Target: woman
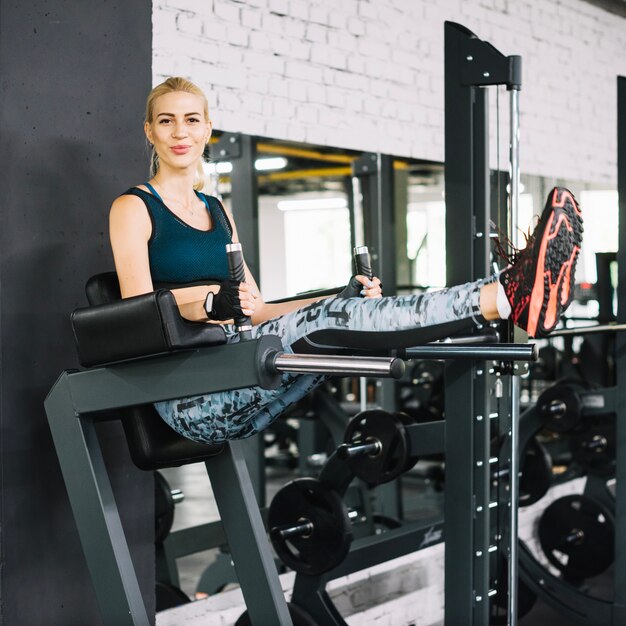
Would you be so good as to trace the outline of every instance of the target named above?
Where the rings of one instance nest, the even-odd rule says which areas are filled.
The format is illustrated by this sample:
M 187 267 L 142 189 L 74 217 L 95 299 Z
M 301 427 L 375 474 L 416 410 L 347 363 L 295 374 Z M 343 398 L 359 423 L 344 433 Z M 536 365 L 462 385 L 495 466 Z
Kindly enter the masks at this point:
M 498 276 L 428 294 L 383 298 L 379 279 L 355 276 L 341 293 L 334 297 L 312 298 L 277 304 L 265 303 L 254 280 L 246 266 L 246 280 L 240 284 L 229 280 L 225 244 L 239 241 L 233 218 L 216 198 L 199 193 L 203 184 L 202 155 L 212 132 L 206 97 L 198 87 L 183 78 L 170 78 L 150 91 L 146 105 L 145 134 L 152 147 L 151 179 L 114 200 L 110 214 L 110 236 L 122 297 L 129 297 L 153 291 L 155 283 L 170 286 L 182 315 L 189 320 L 223 324 L 230 341 L 236 341 L 231 319 L 241 312 L 252 319 L 253 335 L 277 334 L 286 348 L 305 335 L 326 328 L 367 331 L 402 330 L 466 319 L 477 322 L 510 318 L 533 336 L 541 336 L 551 331 L 572 299 L 575 266 L 582 238 L 582 220 L 578 205 L 570 192 L 556 187 L 551 193 L 539 223 L 525 250 L 518 254 L 515 262 Z M 248 436 L 266 428 L 280 413 L 320 384 L 324 376 L 284 375 L 281 387 L 273 391 L 249 388 L 157 403 L 155 407 L 163 419 L 180 434 L 197 441 L 216 442 Z

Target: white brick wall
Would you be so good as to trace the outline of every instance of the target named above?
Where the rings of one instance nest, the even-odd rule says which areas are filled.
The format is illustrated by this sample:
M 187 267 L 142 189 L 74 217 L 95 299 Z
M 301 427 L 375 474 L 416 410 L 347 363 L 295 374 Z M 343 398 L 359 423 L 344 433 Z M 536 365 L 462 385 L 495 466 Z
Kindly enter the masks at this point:
M 458 21 L 505 53 L 523 56 L 523 89 L 520 95 L 522 172 L 616 186 L 616 75 L 626 75 L 626 20 L 582 0 L 288 0 L 154 0 L 153 78 L 155 83 L 172 74 L 188 75 L 207 91 L 216 128 L 341 147 L 443 161 L 443 20 Z M 505 91 L 500 92 L 500 165 L 506 168 L 508 132 L 508 99 Z M 495 91 L 492 97 L 492 126 L 495 126 Z M 495 132 L 491 160 L 495 166 Z

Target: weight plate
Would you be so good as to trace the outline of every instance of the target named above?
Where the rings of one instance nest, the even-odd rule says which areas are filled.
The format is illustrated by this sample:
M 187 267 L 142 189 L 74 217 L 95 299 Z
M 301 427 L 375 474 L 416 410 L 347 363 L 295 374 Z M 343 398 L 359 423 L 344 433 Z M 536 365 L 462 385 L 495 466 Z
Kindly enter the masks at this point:
M 155 470 L 154 475 L 155 499 L 155 543 L 162 543 L 168 535 L 173 525 L 175 504 L 172 497 L 170 486 L 164 476 L 159 472 Z
M 283 563 L 298 573 L 316 575 L 329 571 L 341 563 L 349 551 L 352 540 L 352 529 L 347 509 L 339 495 L 314 478 L 299 478 L 289 483 L 279 490 L 272 500 L 268 514 L 268 523 L 272 543 L 276 552 Z M 300 526 L 307 523 L 311 524 L 310 531 L 285 538 L 280 532 L 286 528 Z
M 412 367 L 409 376 L 409 382 L 401 384 L 400 399 L 400 406 L 402 410 L 412 414 L 417 411 L 428 413 L 431 408 L 436 413 L 441 414 L 443 407 L 443 377 L 444 367 L 442 362 L 438 361 L 420 360 Z
M 410 426 L 416 423 L 416 420 L 408 414 L 401 412 L 395 412 L 394 414 L 402 423 L 405 427 Z M 405 473 L 412 469 L 416 464 L 418 462 L 419 458 L 415 456 L 410 456 L 407 454 L 406 462 L 403 468 L 401 473 Z M 407 435 L 407 442 L 408 440 L 408 433 Z
M 350 421 L 345 432 L 344 440 L 345 444 L 362 444 L 375 441 L 380 442 L 380 451 L 371 455 L 366 454 L 349 458 L 347 462 L 353 474 L 369 485 L 373 486 L 391 481 L 403 473 L 408 466 L 412 467 L 411 461 L 408 456 L 408 446 L 406 430 L 401 417 L 383 410 L 369 410 L 359 414 Z
M 563 433 L 567 432 L 576 426 L 579 422 L 581 418 L 581 400 L 573 385 L 569 384 L 560 383 L 548 389 L 542 393 L 537 402 L 537 408 L 541 416 L 544 427 L 556 433 Z
M 571 434 L 569 442 L 573 460 L 589 473 L 599 476 L 606 477 L 615 475 L 616 459 L 616 421 L 615 416 L 603 416 L 595 418 L 581 430 Z
M 539 540 L 542 548 L 550 563 L 562 572 L 565 579 L 574 582 L 595 576 L 603 572 L 612 564 L 614 556 L 615 526 L 613 515 L 608 509 L 596 501 L 583 495 L 570 495 L 558 499 L 548 506 L 541 516 L 538 527 Z
M 307 613 L 301 608 L 299 606 L 292 603 L 287 603 L 288 609 L 294 626 L 319 626 L 317 622 Z M 253 626 L 247 610 L 237 620 L 234 626 Z
M 547 450 L 536 438 L 532 438 L 526 447 L 520 461 L 520 469 L 521 475 L 519 481 L 519 506 L 522 507 L 531 505 L 540 500 L 548 491 L 552 483 L 552 460 L 550 455 Z

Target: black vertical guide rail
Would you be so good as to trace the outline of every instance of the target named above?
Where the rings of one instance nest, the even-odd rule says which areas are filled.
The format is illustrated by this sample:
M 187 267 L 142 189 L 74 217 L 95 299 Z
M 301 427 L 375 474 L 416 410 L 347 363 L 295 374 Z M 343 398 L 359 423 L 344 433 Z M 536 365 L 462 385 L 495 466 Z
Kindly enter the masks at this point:
M 231 179 L 231 206 L 233 215 L 236 221 L 239 240 L 246 252 L 246 263 L 252 275 L 260 282 L 259 225 L 258 196 L 258 184 L 255 163 L 257 155 L 257 137 L 238 133 L 223 133 L 218 141 L 210 146 L 210 156 L 212 161 L 227 161 L 232 164 Z M 257 499 L 261 507 L 265 506 L 266 492 L 264 446 L 263 437 L 253 437 L 246 440 L 243 448 Z
M 239 133 L 223 133 L 218 142 L 210 146 L 210 155 L 212 161 L 227 161 L 232 163 L 231 182 L 231 201 L 232 211 L 236 221 L 240 242 L 246 252 L 245 256 L 248 267 L 255 279 L 260 280 L 258 184 L 255 163 L 257 156 L 257 138 Z
M 393 157 L 389 155 L 366 153 L 353 163 L 353 174 L 361 179 L 361 186 L 363 194 L 363 214 L 365 234 L 365 241 L 360 243 L 368 246 L 376 274 L 383 283 L 386 295 L 394 295 L 396 284 L 395 239 L 395 226 Z
M 382 281 L 384 295 L 388 296 L 396 294 L 395 206 L 393 156 L 376 153 L 365 153 L 354 162 L 352 166 L 354 176 L 358 177 L 361 185 L 364 229 L 365 241 L 356 244 L 368 246 L 375 275 Z M 381 513 L 395 517 L 401 517 L 400 481 L 395 481 L 377 488 L 377 500 Z M 384 410 L 395 411 L 395 381 L 382 379 L 377 381 L 377 404 Z
M 616 506 L 615 513 L 617 530 L 615 540 L 615 572 L 613 625 L 626 624 L 626 534 L 622 531 L 626 526 L 626 423 L 623 418 L 626 413 L 626 333 L 616 333 L 616 402 L 617 412 L 616 485 Z M 618 301 L 617 324 L 626 323 L 626 77 L 618 77 L 618 118 L 617 122 L 618 140 L 618 153 L 617 157 L 618 169 L 619 225 L 618 250 L 617 254 L 618 264 L 618 285 L 617 289 Z
M 357 245 L 357 239 L 355 219 L 355 201 L 352 176 L 345 176 L 342 181 L 347 202 L 350 219 L 350 241 L 351 249 L 354 249 Z M 367 242 L 360 241 L 358 245 L 362 245 Z
M 446 215 L 447 285 L 455 285 L 490 275 L 489 254 L 490 179 L 488 144 L 488 106 L 486 85 L 512 84 L 517 67 L 513 57 L 505 57 L 489 44 L 478 39 L 471 31 L 455 23 L 445 22 L 445 179 Z M 490 488 L 489 437 L 492 412 L 486 363 L 453 361 L 446 366 L 446 460 L 446 484 L 444 512 L 445 526 L 445 626 L 488 624 L 490 519 L 492 511 L 490 504 Z

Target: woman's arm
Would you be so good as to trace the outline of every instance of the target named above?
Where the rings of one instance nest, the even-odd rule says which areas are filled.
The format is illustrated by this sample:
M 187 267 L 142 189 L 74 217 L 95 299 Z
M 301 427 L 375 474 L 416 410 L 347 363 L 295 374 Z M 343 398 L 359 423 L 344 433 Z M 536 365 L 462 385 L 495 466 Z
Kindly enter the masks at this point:
M 125 298 L 150 292 L 154 290 L 150 272 L 148 250 L 148 243 L 152 229 L 152 224 L 143 201 L 135 196 L 125 195 L 115 200 L 111 208 L 109 217 L 110 239 L 122 297 Z M 219 292 L 219 286 L 197 286 L 172 290 L 182 316 L 193 321 L 206 320 L 206 314 L 203 307 L 208 291 Z
M 246 282 L 241 285 L 241 303 L 245 314 L 250 316 L 253 324 L 255 325 L 302 308 L 307 305 L 333 296 L 322 296 L 300 299 L 279 303 L 266 303 L 263 299 L 257 284 L 246 263 L 245 265 Z M 370 286 L 367 278 L 360 275 L 359 279 L 365 288 L 364 296 L 374 298 L 381 297 L 380 281 L 375 277 Z M 233 242 L 239 242 L 237 230 L 234 219 L 230 211 L 224 207 L 233 229 Z
M 151 292 L 154 289 L 150 272 L 148 249 L 148 243 L 152 230 L 152 224 L 146 208 L 142 200 L 134 195 L 124 195 L 115 200 L 111 208 L 109 221 L 111 245 L 122 296 L 124 298 Z M 299 309 L 329 296 L 314 297 L 273 304 L 265 303 L 255 280 L 246 264 L 245 268 L 246 280 L 240 287 L 240 303 L 244 314 L 252 319 L 254 325 Z M 219 293 L 220 289 L 218 285 L 181 288 L 172 290 L 182 316 L 190 321 L 206 321 L 206 314 L 204 304 L 208 292 Z M 379 279 L 374 279 L 374 285 L 366 289 L 364 296 L 369 297 L 380 297 Z M 233 242 L 240 241 L 232 215 L 227 212 L 233 228 Z M 361 277 L 365 286 L 368 279 Z M 229 323 L 233 320 L 225 320 L 220 323 Z

